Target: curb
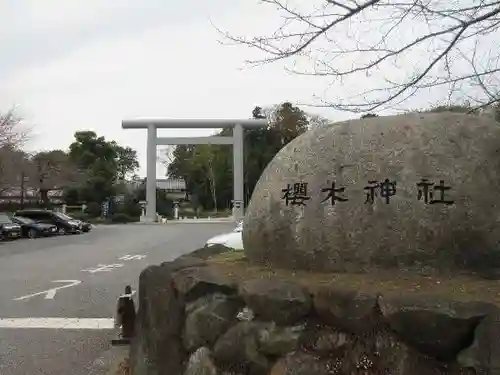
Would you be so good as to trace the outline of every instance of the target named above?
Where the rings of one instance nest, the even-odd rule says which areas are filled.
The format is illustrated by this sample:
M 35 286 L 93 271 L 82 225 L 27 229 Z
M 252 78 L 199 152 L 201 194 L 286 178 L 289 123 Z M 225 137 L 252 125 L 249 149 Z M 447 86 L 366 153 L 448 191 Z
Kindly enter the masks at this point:
M 184 220 L 172 220 L 165 222 L 167 223 L 149 222 L 138 222 L 133 224 L 136 225 L 157 225 L 166 226 L 174 224 L 225 224 L 223 223 L 231 224 L 236 223 L 236 221 L 231 219 L 232 220 L 192 220 L 186 219 Z

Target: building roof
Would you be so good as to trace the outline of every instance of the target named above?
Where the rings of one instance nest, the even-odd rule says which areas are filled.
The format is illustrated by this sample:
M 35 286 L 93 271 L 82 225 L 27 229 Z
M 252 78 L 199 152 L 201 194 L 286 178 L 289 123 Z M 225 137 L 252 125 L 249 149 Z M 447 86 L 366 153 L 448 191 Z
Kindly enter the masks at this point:
M 170 178 L 166 179 L 157 179 L 157 188 L 167 190 L 184 190 L 186 189 L 186 185 L 184 180 L 182 179 L 177 179 Z

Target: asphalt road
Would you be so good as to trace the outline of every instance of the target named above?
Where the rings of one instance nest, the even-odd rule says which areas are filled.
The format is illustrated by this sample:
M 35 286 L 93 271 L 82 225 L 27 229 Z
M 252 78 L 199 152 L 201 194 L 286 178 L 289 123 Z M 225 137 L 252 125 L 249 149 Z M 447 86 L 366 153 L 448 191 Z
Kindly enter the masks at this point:
M 115 330 L 82 328 L 62 329 L 60 323 L 45 323 L 47 328 L 29 328 L 30 322 L 46 322 L 48 318 L 79 318 L 86 322 L 93 322 L 92 318 L 114 318 L 117 297 L 123 293 L 125 285 L 130 284 L 136 291 L 139 274 L 146 266 L 173 259 L 202 246 L 207 239 L 217 234 L 231 230 L 235 226 L 228 223 L 190 224 L 98 226 L 90 233 L 32 240 L 19 240 L 0 244 L 0 337 L 0 375 L 83 375 L 103 373 L 99 365 L 110 350 L 110 340 L 116 336 Z M 53 288 L 71 285 L 48 294 L 29 296 Z M 12 320 L 16 328 L 6 328 L 6 322 Z M 22 320 L 18 318 L 39 318 Z

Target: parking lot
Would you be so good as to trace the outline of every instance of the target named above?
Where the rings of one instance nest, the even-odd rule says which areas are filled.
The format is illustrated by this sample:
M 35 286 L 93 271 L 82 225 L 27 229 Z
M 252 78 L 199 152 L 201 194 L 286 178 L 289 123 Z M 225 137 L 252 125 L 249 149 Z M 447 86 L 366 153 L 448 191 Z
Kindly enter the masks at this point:
M 74 234 L 85 233 L 90 231 L 92 227 L 90 223 L 76 219 L 62 212 L 42 209 L 21 209 L 12 214 L 0 213 L 0 240 L 12 240 L 20 238 L 28 238 L 32 239 L 57 235 Z
M 89 233 L 33 239 L 23 239 L 0 242 L 0 352 L 0 373 L 4 375 L 69 373 L 77 375 L 90 373 L 89 368 L 98 366 L 99 360 L 110 348 L 109 342 L 115 335 L 112 325 L 116 307 L 116 300 L 128 283 L 136 290 L 139 273 L 150 264 L 158 264 L 203 246 L 206 240 L 215 235 L 229 231 L 234 228 L 234 224 L 190 224 L 165 225 L 98 225 Z
M 26 237 L 22 237 L 0 240 L 0 257 L 12 254 L 21 254 L 25 253 L 43 251 L 57 247 L 72 246 L 80 244 L 85 244 L 91 242 L 95 242 L 102 238 L 105 238 L 110 230 L 115 227 L 119 227 L 119 225 L 108 225 L 106 226 L 101 225 L 97 226 L 93 226 L 92 230 L 88 233 L 70 234 L 58 234 L 57 232 L 52 235 L 45 237 L 30 238 Z

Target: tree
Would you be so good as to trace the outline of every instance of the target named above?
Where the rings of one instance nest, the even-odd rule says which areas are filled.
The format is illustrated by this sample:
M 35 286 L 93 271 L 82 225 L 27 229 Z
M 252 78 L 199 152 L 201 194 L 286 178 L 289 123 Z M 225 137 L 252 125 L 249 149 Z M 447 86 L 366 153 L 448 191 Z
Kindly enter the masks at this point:
M 263 111 L 262 107 L 256 106 L 252 112 L 252 115 L 254 119 L 265 119 L 266 117 L 266 116 Z
M 233 197 L 233 164 L 231 148 L 226 146 L 218 145 L 178 145 L 173 152 L 173 158 L 168 167 L 169 176 L 183 178 L 186 183 L 187 190 L 196 197 L 196 201 L 203 207 L 215 209 L 222 207 L 229 208 Z M 283 146 L 308 129 L 310 116 L 290 103 L 286 102 L 270 108 L 255 107 L 252 112 L 253 118 L 268 118 L 269 127 L 248 129 L 244 133 L 244 200 L 248 202 L 256 184 L 266 166 Z M 231 135 L 232 129 L 224 129 L 218 134 L 224 136 Z
M 109 143 L 102 137 L 97 137 L 96 133 L 92 131 L 81 131 L 75 133 L 75 141 L 71 144 L 69 153 L 70 159 L 86 176 L 87 181 L 82 189 L 80 189 L 80 196 L 83 201 L 94 201 L 100 203 L 113 196 L 115 192 L 114 187 L 117 177 L 116 150 L 113 144 Z
M 97 137 L 97 134 L 93 131 L 79 131 L 74 134 L 75 140 L 69 147 L 70 150 L 69 155 L 71 160 L 82 169 L 87 169 L 92 167 L 99 159 L 104 162 L 109 163 L 112 167 L 116 168 L 116 158 L 117 160 L 116 144 L 111 142 L 107 142 L 104 137 Z
M 268 114 L 271 129 L 276 129 L 280 135 L 280 149 L 290 142 L 292 140 L 307 130 L 309 125 L 308 117 L 304 111 L 297 107 L 295 107 L 289 102 L 285 102 L 274 108 Z
M 139 167 L 139 163 L 137 159 L 137 151 L 129 147 L 123 147 L 119 145 L 114 142 L 112 142 L 115 148 L 116 153 L 117 175 L 118 180 L 125 181 L 126 177 L 135 172 Z
M 27 139 L 29 130 L 22 127 L 22 118 L 16 114 L 15 108 L 13 108 L 8 111 L 4 113 L 0 113 L 0 147 L 4 149 L 4 147 L 17 149 L 21 147 Z
M 318 127 L 328 126 L 331 122 L 330 120 L 322 116 L 318 115 L 310 115 L 308 118 L 308 125 L 309 129 L 314 129 Z
M 157 157 L 157 161 L 158 161 L 165 167 L 167 171 L 166 175 L 168 176 L 169 165 L 175 160 L 174 152 L 176 148 L 177 147 L 173 145 L 169 145 L 164 147 L 161 153 L 161 156 Z
M 333 83 L 341 82 L 344 88 L 357 84 L 363 76 L 371 88 L 365 91 L 355 89 L 355 95 L 344 94 L 332 100 L 324 101 L 322 105 L 351 112 L 365 112 L 386 108 L 404 101 L 419 92 L 426 93 L 436 90 L 445 90 L 450 103 L 469 99 L 476 108 L 500 102 L 500 68 L 498 64 L 500 50 L 496 44 L 500 38 L 500 3 L 494 0 L 477 2 L 469 0 L 446 1 L 440 0 L 404 0 L 400 1 L 382 0 L 345 1 L 321 0 L 308 1 L 262 0 L 263 3 L 276 8 L 283 19 L 283 24 L 276 30 L 268 35 L 252 37 L 233 36 L 226 32 L 221 33 L 229 40 L 256 48 L 266 54 L 264 58 L 249 62 L 257 64 L 293 59 L 300 64 L 311 61 L 313 69 L 289 69 L 298 74 L 324 77 Z M 377 83 L 369 82 L 372 77 L 377 78 Z
M 28 136 L 28 129 L 23 128 L 22 118 L 17 115 L 14 108 L 4 113 L 0 113 L 0 193 L 16 188 L 20 188 L 22 183 L 24 183 L 24 174 L 28 167 L 28 156 L 21 149 Z
M 182 178 L 186 183 L 187 190 L 196 197 L 196 201 L 205 207 L 210 208 L 216 211 L 219 205 L 226 206 L 228 196 L 227 192 L 232 183 L 231 172 L 227 165 L 232 161 L 229 147 L 217 145 L 178 145 L 173 152 L 173 160 L 168 166 L 168 175 L 175 178 Z
M 132 173 L 138 166 L 137 157 L 135 151 L 127 147 L 123 147 L 112 141 L 108 141 L 103 137 L 98 137 L 96 133 L 92 131 L 80 131 L 75 133 L 75 141 L 70 145 L 69 160 L 87 177 L 84 185 L 79 191 L 80 200 L 101 203 L 115 195 L 117 188 L 117 181 L 125 177 L 128 173 Z
M 144 201 L 146 198 L 146 180 L 144 180 L 142 184 L 136 189 L 132 192 L 125 196 L 124 208 L 127 212 L 126 213 L 131 216 L 139 216 L 141 212 L 141 208 L 138 204 L 139 201 Z M 156 202 L 157 210 L 158 214 L 163 216 L 172 217 L 173 215 L 173 201 L 160 189 L 156 189 Z
M 214 168 L 214 159 L 216 158 L 217 154 L 211 145 L 199 145 L 196 149 L 193 162 L 196 163 L 206 176 L 208 181 L 214 211 L 217 212 L 217 201 L 216 178 Z
M 190 177 L 191 158 L 193 157 L 196 148 L 192 145 L 178 145 L 172 152 L 172 160 L 168 163 L 167 168 L 167 174 L 172 177 L 184 179 L 187 185 L 189 191 Z
M 45 204 L 49 203 L 49 199 L 48 194 L 50 190 L 61 188 L 67 189 L 83 182 L 81 175 L 75 166 L 70 162 L 68 154 L 62 150 L 52 150 L 50 151 L 39 152 L 32 156 L 30 162 L 31 166 L 29 175 L 29 179 L 32 180 L 32 184 L 38 188 L 40 200 Z
M 28 155 L 24 151 L 10 147 L 10 145 L 0 147 L 0 195 L 12 189 L 20 189 L 24 182 L 24 178 L 29 172 L 30 168 Z

